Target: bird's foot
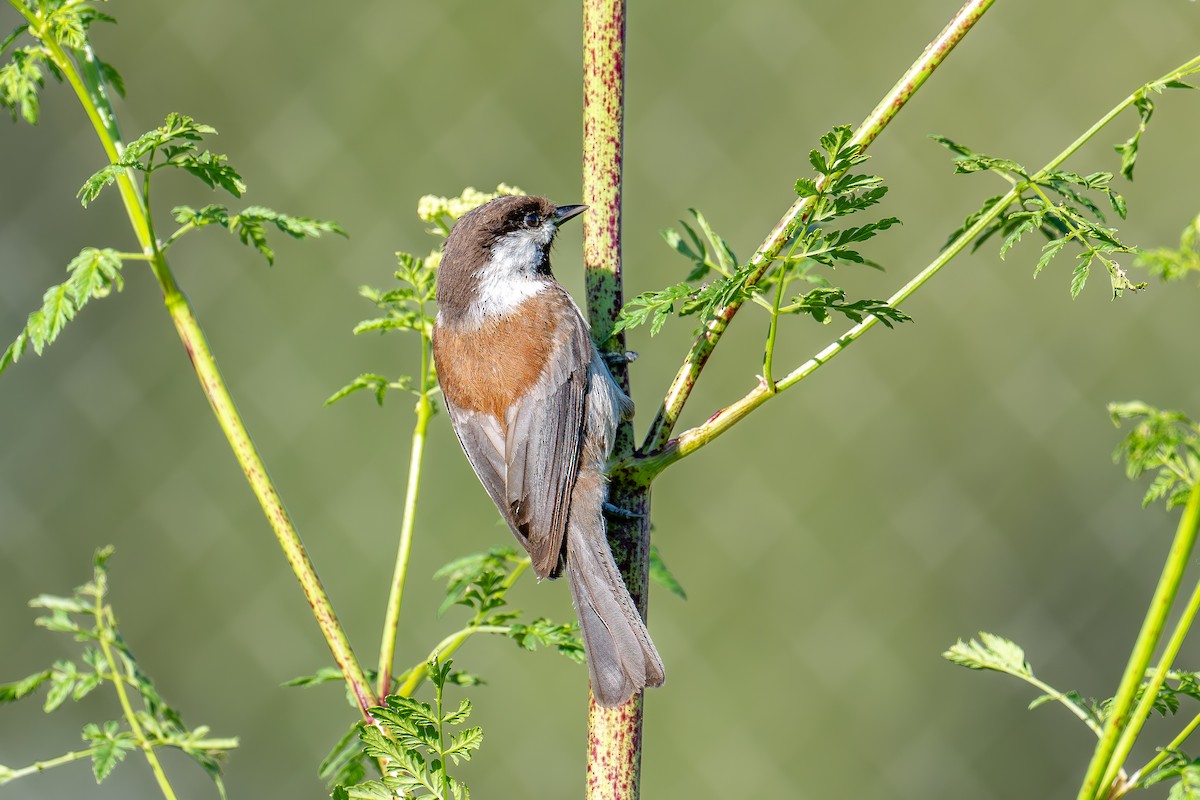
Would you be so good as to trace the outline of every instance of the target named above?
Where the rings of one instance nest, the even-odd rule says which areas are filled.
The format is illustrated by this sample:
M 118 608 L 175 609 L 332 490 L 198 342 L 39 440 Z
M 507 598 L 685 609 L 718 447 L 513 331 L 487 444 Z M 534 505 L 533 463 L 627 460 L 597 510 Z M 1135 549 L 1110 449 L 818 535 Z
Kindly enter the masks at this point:
M 628 351 L 607 352 L 609 351 L 602 352 L 602 356 L 608 365 L 623 364 L 627 364 L 636 360 L 639 356 L 638 352 Z
M 608 518 L 621 521 L 633 521 L 643 519 L 645 515 L 637 513 L 631 510 L 623 508 L 606 501 L 602 506 L 602 513 Z

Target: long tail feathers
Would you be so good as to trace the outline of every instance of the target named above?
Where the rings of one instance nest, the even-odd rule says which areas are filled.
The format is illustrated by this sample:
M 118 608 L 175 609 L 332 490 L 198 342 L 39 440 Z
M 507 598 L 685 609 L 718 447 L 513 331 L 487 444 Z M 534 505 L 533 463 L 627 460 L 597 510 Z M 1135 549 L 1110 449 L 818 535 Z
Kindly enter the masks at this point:
M 619 573 L 605 537 L 602 518 L 593 523 L 580 525 L 573 519 L 567 530 L 567 573 L 580 623 L 594 697 L 600 705 L 608 707 L 620 705 L 641 688 L 660 686 L 664 680 L 664 668 L 658 653 Z

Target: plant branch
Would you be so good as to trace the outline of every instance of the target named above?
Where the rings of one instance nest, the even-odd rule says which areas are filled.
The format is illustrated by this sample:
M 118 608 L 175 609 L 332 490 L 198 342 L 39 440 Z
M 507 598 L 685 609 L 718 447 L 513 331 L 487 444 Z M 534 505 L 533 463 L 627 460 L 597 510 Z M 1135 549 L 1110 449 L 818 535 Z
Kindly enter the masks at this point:
M 92 757 L 95 751 L 95 747 L 77 751 L 72 751 L 60 756 L 42 761 L 35 762 L 25 767 L 5 771 L 0 777 L 0 785 L 26 776 L 43 772 L 49 769 L 79 760 Z
M 411 696 L 427 676 L 429 662 L 436 660 L 441 662 L 458 650 L 465 641 L 475 634 L 493 634 L 506 635 L 512 630 L 511 626 L 478 625 L 465 627 L 446 637 L 434 647 L 426 659 L 409 670 L 408 675 L 404 683 L 397 687 L 396 694 L 407 697 Z
M 168 800 L 176 800 L 176 795 L 154 751 L 153 745 L 147 738 L 139 722 L 126 690 L 124 679 L 112 680 L 124 716 L 149 765 L 162 794 Z M 103 594 L 97 591 L 93 612 L 97 622 L 98 633 L 97 640 L 110 671 L 115 676 L 126 675 L 127 670 L 120 670 L 112 646 L 112 631 L 115 625 L 110 609 L 103 604 Z
M 1123 765 L 1144 725 L 1153 711 L 1158 694 L 1179 652 L 1200 607 L 1200 581 L 1193 591 L 1152 674 L 1141 690 L 1141 697 L 1117 744 L 1109 769 L 1101 785 L 1112 785 L 1117 776 L 1117 770 Z M 1188 521 L 1186 509 L 1181 525 L 1192 524 L 1194 529 L 1200 520 L 1194 518 Z M 1191 536 L 1197 536 L 1194 530 Z
M 318 576 L 274 487 L 228 391 L 190 304 L 179 288 L 152 230 L 148 210 L 128 168 L 115 179 L 131 226 L 162 290 L 166 307 L 195 369 L 205 395 L 274 531 L 287 559 L 298 579 L 336 662 L 346 678 L 364 716 L 375 701 L 368 683 L 352 652 Z M 74 61 L 45 28 L 45 21 L 17 0 L 9 1 L 30 23 L 29 32 L 43 43 L 52 61 L 74 90 L 111 164 L 119 163 L 123 146 L 116 132 L 115 115 L 103 92 L 89 91 Z
M 715 439 L 772 397 L 807 377 L 846 348 L 878 323 L 878 317 L 868 315 L 862 322 L 855 325 L 808 360 L 769 387 L 762 381 L 741 398 L 725 408 L 718 411 L 702 424 L 688 430 L 653 450 L 644 449 L 642 454 L 629 459 L 624 465 L 648 481 L 671 464 L 689 455 Z M 938 257 L 923 269 L 888 299 L 887 306 L 894 307 L 905 301 L 960 253 L 1010 205 L 1019 198 L 1026 182 L 1016 185 L 994 203 L 986 212 L 940 253 Z M 1067 147 L 1031 177 L 1029 183 L 1037 181 L 1060 166 L 1136 100 L 1136 91 L 1112 108 Z M 1175 80 L 1200 69 L 1200 55 L 1153 82 L 1159 83 Z
M 429 373 L 427 342 L 423 339 L 421 345 L 421 389 L 416 408 L 416 420 L 413 433 L 406 495 L 396 560 L 386 613 L 378 667 L 378 695 L 380 699 L 386 697 L 389 692 L 400 613 L 408 568 L 415 523 L 415 514 L 419 492 L 423 453 L 429 421 L 434 413 L 427 386 Z
M 1151 705 L 1140 703 L 1136 712 L 1130 714 L 1148 666 L 1159 641 L 1200 529 L 1200 481 L 1192 488 L 1157 586 L 1104 725 L 1103 734 L 1095 750 L 1078 795 L 1078 800 L 1089 800 L 1105 797 L 1146 716 L 1150 711 L 1158 689 L 1147 690 L 1143 696 L 1151 698 Z M 1172 644 L 1177 652 L 1190 621 L 1186 614 L 1180 621 L 1163 657 L 1173 659 Z M 1189 609 L 1194 617 L 1196 608 L 1190 603 Z M 1193 602 L 1200 599 L 1193 594 Z
M 622 304 L 621 213 L 626 4 L 624 0 L 583 0 L 583 85 L 584 92 L 583 179 L 584 201 L 591 209 L 584 219 L 584 253 L 588 316 L 594 338 L 608 352 L 624 353 L 625 334 L 611 335 Z M 589 698 L 588 741 L 585 796 L 590 800 L 637 800 L 639 794 L 643 706 L 640 692 L 617 708 L 602 708 Z M 629 592 L 644 618 L 647 610 L 649 570 L 649 485 L 626 471 L 610 475 L 609 501 L 638 515 L 626 521 L 610 520 L 607 526 L 608 541 Z M 632 425 L 626 421 L 618 429 L 614 450 L 617 460 L 632 454 L 634 446 Z M 619 360 L 611 364 L 613 376 L 625 392 L 629 392 L 628 364 Z
M 851 142 L 864 150 L 870 145 L 989 8 L 995 0 L 969 0 L 857 128 Z M 666 446 L 679 416 L 708 360 L 724 332 L 744 301 L 736 300 L 714 312 L 695 341 L 672 383 L 642 445 L 642 452 L 653 453 Z M 757 267 L 745 284 L 752 287 L 762 278 L 794 232 L 804 225 L 812 206 L 813 197 L 801 197 L 792 205 L 759 246 L 750 263 Z M 818 189 L 827 182 L 818 181 Z
M 1147 775 L 1163 763 L 1171 753 L 1177 751 L 1182 745 L 1200 725 L 1200 714 L 1197 714 L 1179 734 L 1167 745 L 1159 750 L 1158 754 L 1134 774 L 1135 778 Z

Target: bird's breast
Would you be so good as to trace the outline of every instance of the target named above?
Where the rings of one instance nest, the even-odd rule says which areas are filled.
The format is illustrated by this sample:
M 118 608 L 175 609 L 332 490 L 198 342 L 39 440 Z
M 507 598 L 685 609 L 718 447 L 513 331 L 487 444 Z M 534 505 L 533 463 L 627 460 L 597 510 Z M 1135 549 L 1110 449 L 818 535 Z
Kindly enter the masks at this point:
M 491 414 L 505 428 L 507 409 L 533 388 L 541 378 L 549 362 L 561 348 L 569 332 L 561 322 L 575 312 L 569 301 L 559 292 L 543 291 L 524 301 L 511 313 L 501 316 L 487 317 L 477 326 L 460 326 L 453 324 L 439 324 L 434 330 L 433 345 L 439 381 L 446 399 L 462 409 Z

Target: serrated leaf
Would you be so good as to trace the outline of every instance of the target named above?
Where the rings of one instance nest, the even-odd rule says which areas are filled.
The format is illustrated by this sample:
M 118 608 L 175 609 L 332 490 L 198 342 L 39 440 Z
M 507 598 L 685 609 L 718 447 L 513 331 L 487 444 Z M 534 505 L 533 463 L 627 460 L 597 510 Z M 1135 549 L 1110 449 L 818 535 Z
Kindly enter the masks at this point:
M 0 54 L 7 50 L 22 34 L 28 30 L 28 23 L 21 23 L 12 30 L 0 43 Z
M 83 731 L 83 739 L 91 745 L 93 772 L 97 782 L 102 782 L 136 745 L 131 733 L 120 730 L 119 724 L 114 721 L 108 721 L 101 727 L 93 723 L 85 724 Z
M 166 163 L 183 169 L 198 178 L 210 188 L 220 188 L 232 195 L 240 198 L 247 188 L 238 172 L 229 164 L 226 156 L 208 151 L 196 153 L 189 150 L 170 157 Z
M 52 670 L 44 670 L 13 682 L 0 684 L 0 703 L 7 703 L 19 700 L 33 692 L 49 679 L 52 674 Z
M 102 298 L 108 296 L 114 287 L 119 291 L 123 290 L 122 260 L 118 252 L 109 248 L 101 249 L 87 247 L 67 265 L 72 278 L 68 281 L 71 294 L 80 307 L 90 298 Z
M 330 682 L 337 682 L 345 680 L 340 670 L 334 667 L 322 667 L 313 674 L 293 678 L 281 684 L 286 687 L 305 687 L 323 684 Z
M 1062 249 L 1067 244 L 1068 239 L 1066 237 L 1055 239 L 1043 246 L 1042 254 L 1035 268 L 1034 277 L 1038 275 Z
M 1090 272 L 1091 264 L 1094 254 L 1092 253 L 1084 253 L 1080 255 L 1080 263 L 1073 269 L 1070 289 L 1071 299 L 1076 299 L 1084 287 Z
M 71 696 L 72 700 L 78 702 L 102 684 L 103 680 L 102 676 L 97 672 L 90 672 L 88 673 L 81 673 L 77 678 L 75 686 Z
M 301 239 L 306 237 L 319 238 L 322 233 L 331 233 L 346 236 L 345 231 L 335 222 L 289 215 L 260 206 L 251 206 L 232 216 L 224 205 L 208 205 L 198 211 L 190 206 L 179 206 L 173 209 L 173 217 L 179 224 L 200 227 L 214 224 L 224 228 L 235 234 L 241 242 L 258 250 L 270 264 L 274 264 L 274 252 L 267 243 L 266 225 L 270 225 L 293 238 Z
M 327 784 L 353 784 L 361 782 L 365 776 L 365 755 L 360 737 L 361 728 L 365 723 L 355 722 L 331 749 L 319 765 L 318 777 Z
M 124 165 L 118 163 L 107 165 L 96 172 L 86 180 L 77 193 L 77 197 L 85 208 L 96 199 L 104 187 L 112 184 L 127 170 Z
M 71 696 L 75 688 L 75 683 L 79 673 L 75 663 L 68 661 L 60 660 L 55 663 L 50 680 L 50 687 L 45 700 L 43 709 L 47 714 L 56 709 Z
M 694 232 L 692 232 L 692 242 L 685 241 L 683 236 L 677 231 L 673 229 L 661 229 L 660 234 L 669 247 L 691 261 L 702 263 L 704 259 L 703 248 L 696 248 L 695 243 Z
M 396 791 L 381 780 L 371 780 L 347 787 L 340 786 L 335 788 L 332 795 L 333 800 L 394 800 L 405 795 L 399 795 Z
M 40 49 L 33 47 L 15 49 L 12 55 L 12 60 L 0 68 L 0 105 L 9 108 L 15 122 L 18 114 L 32 125 L 37 125 L 40 109 L 39 90 L 44 84 L 44 75 L 40 67 L 46 57 Z
M 472 752 L 480 748 L 483 738 L 483 732 L 481 727 L 472 727 L 461 731 L 452 738 L 450 746 L 444 752 L 444 756 L 452 761 L 456 765 L 462 761 L 470 760 Z
M 666 565 L 656 544 L 652 543 L 650 547 L 649 560 L 649 570 L 650 578 L 668 591 L 686 601 L 687 597 L 685 590 Z
M 168 114 L 163 125 L 146 132 L 127 145 L 123 154 L 122 161 L 128 163 L 136 162 L 154 150 L 160 149 L 174 143 L 191 143 L 200 141 L 205 135 L 216 134 L 216 129 L 208 125 L 196 122 L 193 118 L 176 112 Z
M 819 151 L 814 149 L 809 151 L 808 158 L 815 171 L 821 174 L 826 174 L 828 169 L 825 159 Z
M 1131 419 L 1137 422 L 1113 452 L 1114 461 L 1126 460 L 1126 476 L 1133 479 L 1148 471 L 1156 471 L 1156 477 L 1143 499 L 1143 506 L 1165 497 L 1168 509 L 1185 501 L 1192 487 L 1200 478 L 1200 427 L 1180 411 L 1162 410 L 1137 401 L 1124 403 L 1113 403 L 1108 406 L 1110 417 L 1116 426 Z
M 93 609 L 90 604 L 76 598 L 72 598 L 43 594 L 29 601 L 28 605 L 32 608 L 43 608 L 49 610 L 59 610 L 71 613 L 90 613 Z
M 1171 787 L 1168 796 L 1168 800 L 1200 800 L 1200 764 L 1192 763 L 1182 768 L 1179 772 L 1180 781 Z
M 979 639 L 972 639 L 967 642 L 959 641 L 943 653 L 943 658 L 970 669 L 999 671 L 1019 677 L 1029 677 L 1033 675 L 1032 669 L 1025 659 L 1025 654 L 1022 648 L 1008 639 L 986 632 L 979 632 Z
M 692 296 L 695 290 L 687 283 L 680 283 L 662 290 L 643 292 L 625 304 L 618 316 L 614 328 L 614 335 L 618 332 L 640 326 L 647 322 L 651 322 L 651 334 L 656 336 L 667 320 L 675 311 L 677 303 Z
M 737 267 L 738 261 L 732 250 L 726 241 L 713 230 L 702 213 L 695 209 L 689 209 L 713 249 L 719 265 L 725 273 L 732 273 Z
M 35 624 L 48 630 L 56 632 L 71 633 L 77 633 L 82 632 L 80 628 L 65 611 L 56 609 L 48 616 L 39 617 L 35 620 Z
M 361 374 L 350 383 L 344 386 L 332 395 L 324 402 L 324 406 L 328 406 L 358 391 L 369 390 L 374 394 L 377 404 L 382 407 L 387 390 L 394 384 L 383 376 L 375 374 Z M 397 388 L 403 387 L 404 383 L 398 383 Z
M 98 71 L 102 79 L 109 84 L 120 97 L 124 98 L 126 94 L 124 80 L 118 71 L 109 63 L 96 59 Z
M 1137 158 L 1140 139 L 1145 131 L 1154 111 L 1154 103 L 1145 93 L 1144 89 L 1136 95 L 1134 103 L 1139 115 L 1138 127 L 1130 138 L 1124 142 L 1115 146 L 1115 150 L 1121 155 L 1121 174 L 1128 180 L 1133 180 L 1133 173 Z
M 92 298 L 104 296 L 114 285 L 119 290 L 123 285 L 120 274 L 121 260 L 119 254 L 110 249 L 85 248 L 67 267 L 72 276 L 65 282 L 46 289 L 41 308 L 29 315 L 25 328 L 0 359 L 0 373 L 18 360 L 28 347 L 32 348 L 40 356 L 46 347 L 53 342 L 84 305 Z
M 458 725 L 465 721 L 470 715 L 472 710 L 472 705 L 468 699 L 463 699 L 456 710 L 447 714 L 442 717 L 442 723 L 446 725 Z M 449 674 L 448 668 L 437 679 L 443 687 Z M 431 670 L 431 675 L 435 674 Z
M 795 192 L 801 197 L 815 197 L 821 194 L 814 180 L 807 178 L 799 178 L 794 185 Z
M 937 134 L 929 134 L 929 138 L 958 155 L 968 157 L 976 155 L 975 152 L 947 137 Z

